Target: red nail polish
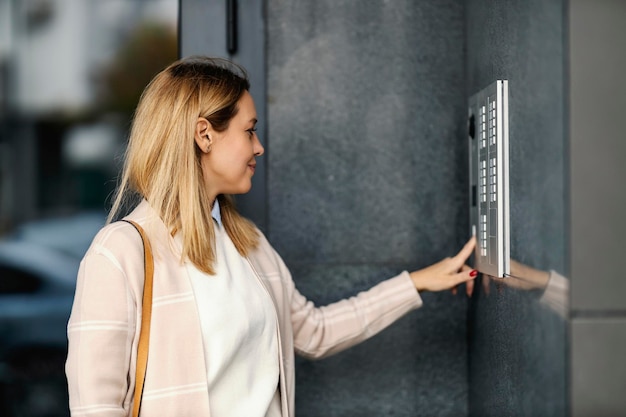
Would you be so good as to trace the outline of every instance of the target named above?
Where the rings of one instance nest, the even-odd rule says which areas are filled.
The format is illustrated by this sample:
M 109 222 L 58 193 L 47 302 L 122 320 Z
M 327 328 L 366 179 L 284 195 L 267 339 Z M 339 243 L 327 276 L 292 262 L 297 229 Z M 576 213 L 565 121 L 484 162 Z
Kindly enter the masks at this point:
M 474 277 L 478 275 L 478 271 L 476 270 L 472 270 L 469 275 L 472 277 Z

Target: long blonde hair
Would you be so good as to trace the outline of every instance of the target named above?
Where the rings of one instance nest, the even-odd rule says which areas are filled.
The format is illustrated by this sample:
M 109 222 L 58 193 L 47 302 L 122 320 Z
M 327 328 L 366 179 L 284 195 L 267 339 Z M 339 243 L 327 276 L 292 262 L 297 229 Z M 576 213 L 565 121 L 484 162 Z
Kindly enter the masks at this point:
M 154 77 L 142 94 L 135 113 L 125 157 L 125 163 L 107 222 L 114 220 L 135 196 L 143 197 L 158 214 L 172 235 L 181 232 L 183 241 L 182 260 L 188 259 L 199 269 L 209 274 L 214 274 L 215 251 L 213 223 L 209 198 L 204 183 L 199 150 L 194 139 L 196 124 L 199 117 L 205 117 L 216 131 L 225 131 L 238 110 L 237 102 L 250 85 L 244 69 L 224 59 L 195 56 L 174 62 Z M 219 195 L 223 226 L 239 252 L 244 257 L 257 246 L 259 237 L 256 227 L 238 213 L 231 196 Z

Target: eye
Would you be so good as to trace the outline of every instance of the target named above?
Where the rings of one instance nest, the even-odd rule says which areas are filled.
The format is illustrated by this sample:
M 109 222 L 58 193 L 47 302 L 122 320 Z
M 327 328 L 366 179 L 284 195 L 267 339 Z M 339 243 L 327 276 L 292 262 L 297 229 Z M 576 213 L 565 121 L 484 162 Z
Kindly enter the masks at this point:
M 252 128 L 247 130 L 247 131 L 251 137 L 257 130 L 256 126 Z

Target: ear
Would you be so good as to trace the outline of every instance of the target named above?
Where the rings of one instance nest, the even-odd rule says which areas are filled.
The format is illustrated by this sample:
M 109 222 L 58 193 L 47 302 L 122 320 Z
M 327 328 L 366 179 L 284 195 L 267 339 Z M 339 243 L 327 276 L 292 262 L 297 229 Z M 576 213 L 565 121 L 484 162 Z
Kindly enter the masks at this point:
M 203 153 L 208 153 L 210 150 L 212 141 L 211 132 L 211 124 L 207 119 L 203 117 L 199 117 L 197 121 L 195 131 L 194 138 L 197 145 Z

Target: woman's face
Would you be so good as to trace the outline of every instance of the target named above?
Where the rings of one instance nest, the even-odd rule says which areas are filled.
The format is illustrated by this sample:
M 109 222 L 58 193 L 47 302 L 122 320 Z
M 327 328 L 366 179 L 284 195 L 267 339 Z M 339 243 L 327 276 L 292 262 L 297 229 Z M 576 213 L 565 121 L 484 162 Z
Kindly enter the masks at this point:
M 238 113 L 231 119 L 228 129 L 222 132 L 217 132 L 208 127 L 207 131 L 210 138 L 210 151 L 202 153 L 201 162 L 205 184 L 212 200 L 219 194 L 240 194 L 247 193 L 251 187 L 251 180 L 256 168 L 255 156 L 259 156 L 264 153 L 264 149 L 260 142 L 256 133 L 257 114 L 252 96 L 246 90 L 238 102 Z

